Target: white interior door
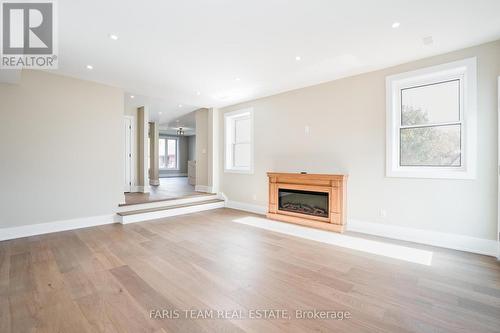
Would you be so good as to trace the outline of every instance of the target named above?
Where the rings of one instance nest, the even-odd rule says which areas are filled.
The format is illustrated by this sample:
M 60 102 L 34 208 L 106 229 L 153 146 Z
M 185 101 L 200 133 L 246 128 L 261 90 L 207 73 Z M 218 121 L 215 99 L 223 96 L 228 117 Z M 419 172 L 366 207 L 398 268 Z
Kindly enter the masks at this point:
M 126 117 L 124 120 L 124 139 L 125 137 L 124 148 L 124 192 L 131 192 L 131 182 L 132 184 L 131 173 L 132 159 L 131 155 L 132 151 L 132 138 L 131 119 Z

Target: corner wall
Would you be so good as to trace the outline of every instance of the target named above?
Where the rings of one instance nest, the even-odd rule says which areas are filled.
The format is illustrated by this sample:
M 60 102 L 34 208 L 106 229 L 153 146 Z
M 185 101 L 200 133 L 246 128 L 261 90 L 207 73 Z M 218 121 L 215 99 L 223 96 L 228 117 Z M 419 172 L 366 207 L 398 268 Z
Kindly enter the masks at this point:
M 124 99 L 122 90 L 100 84 L 38 71 L 22 71 L 20 84 L 0 84 L 0 170 L 2 191 L 0 191 L 0 228 L 12 227 L 79 218 L 112 214 L 123 197 L 123 121 Z

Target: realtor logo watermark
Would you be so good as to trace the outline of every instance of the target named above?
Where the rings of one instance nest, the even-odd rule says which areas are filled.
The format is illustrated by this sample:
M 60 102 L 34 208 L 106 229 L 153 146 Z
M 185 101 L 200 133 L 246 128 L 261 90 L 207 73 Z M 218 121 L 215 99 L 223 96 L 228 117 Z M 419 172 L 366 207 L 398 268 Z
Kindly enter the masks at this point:
M 0 16 L 2 20 L 1 29 L 1 57 L 0 68 L 4 68 L 19 69 L 23 68 L 40 69 L 55 69 L 58 67 L 56 18 L 56 6 L 54 1 L 48 1 L 24 2 L 3 0 L 1 3 L 1 12 Z

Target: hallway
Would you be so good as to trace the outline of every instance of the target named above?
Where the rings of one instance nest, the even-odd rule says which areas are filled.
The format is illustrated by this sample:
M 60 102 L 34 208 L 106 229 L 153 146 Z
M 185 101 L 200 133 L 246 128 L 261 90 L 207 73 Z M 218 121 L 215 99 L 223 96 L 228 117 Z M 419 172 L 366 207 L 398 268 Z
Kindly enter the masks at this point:
M 171 177 L 167 178 L 160 178 L 160 186 L 150 186 L 150 193 L 141 193 L 137 192 L 133 193 L 125 193 L 126 203 L 125 205 L 130 205 L 150 202 L 163 201 L 183 197 L 197 195 L 204 195 L 207 193 L 201 192 L 196 192 L 193 185 L 188 184 L 188 177 Z

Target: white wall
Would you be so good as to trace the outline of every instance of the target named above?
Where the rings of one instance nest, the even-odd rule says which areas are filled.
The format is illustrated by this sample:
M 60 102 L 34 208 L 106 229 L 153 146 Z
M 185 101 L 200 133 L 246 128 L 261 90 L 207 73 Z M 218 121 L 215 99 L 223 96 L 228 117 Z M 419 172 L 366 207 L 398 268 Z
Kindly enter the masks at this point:
M 266 171 L 282 172 L 337 173 L 349 173 L 348 192 L 348 219 L 438 231 L 496 240 L 497 218 L 497 78 L 500 73 L 500 41 L 490 43 L 378 71 L 338 80 L 224 108 L 221 113 L 248 107 L 254 108 L 255 144 L 255 171 L 254 175 L 224 173 L 222 169 L 219 174 L 221 190 L 232 201 L 265 207 L 268 199 Z M 385 76 L 465 58 L 477 55 L 478 67 L 478 164 L 477 180 L 415 179 L 385 178 Z M 219 120 L 219 135 L 223 138 L 223 115 Z M 385 218 L 379 217 L 382 208 L 388 212 Z M 306 125 L 310 126 L 310 134 L 306 135 L 304 129 Z M 223 140 L 219 140 L 219 149 L 223 152 Z M 221 152 L 218 165 L 223 164 Z
M 103 215 L 114 213 L 123 196 L 123 92 L 119 89 L 103 85 L 40 71 L 23 71 L 20 83 L 16 85 L 0 84 L 0 181 L 2 188 L 0 192 L 0 228 Z

